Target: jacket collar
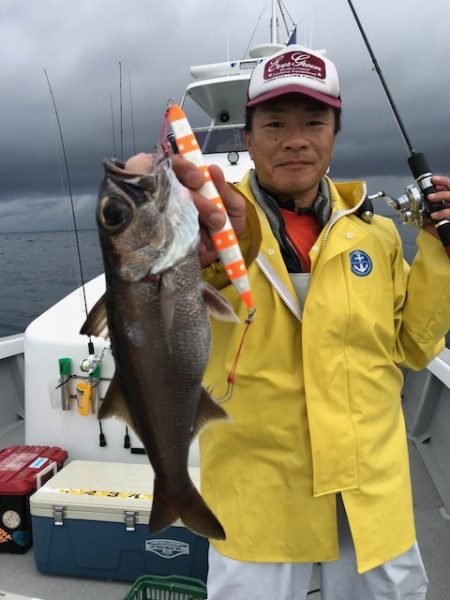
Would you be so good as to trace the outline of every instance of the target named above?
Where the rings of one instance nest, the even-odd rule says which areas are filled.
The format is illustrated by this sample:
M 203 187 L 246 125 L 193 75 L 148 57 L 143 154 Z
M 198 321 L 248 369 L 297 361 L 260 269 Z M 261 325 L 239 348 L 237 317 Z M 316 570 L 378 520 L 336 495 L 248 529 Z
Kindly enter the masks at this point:
M 320 235 L 310 254 L 311 260 L 311 274 L 316 270 L 316 266 L 320 256 L 322 264 L 337 254 L 346 251 L 367 234 L 366 229 L 355 220 L 351 224 L 353 231 L 348 231 L 338 244 L 327 244 L 327 239 L 331 230 L 342 217 L 353 214 L 364 201 L 366 194 L 366 186 L 364 182 L 348 182 L 334 183 L 329 177 L 325 178 L 329 188 L 331 205 L 331 216 Z M 262 238 L 256 262 L 261 270 L 269 281 L 290 311 L 298 319 L 302 319 L 302 310 L 279 249 L 272 244 L 277 240 L 272 230 L 266 213 L 255 198 L 250 182 L 251 171 L 249 171 L 237 187 L 239 191 L 243 192 L 247 200 L 256 212 L 261 214 L 260 219 L 262 234 Z
M 367 194 L 367 189 L 365 181 L 350 181 L 334 182 L 326 175 L 321 183 L 319 198 L 323 195 L 324 191 L 323 183 L 327 183 L 331 205 L 332 212 L 339 211 L 343 211 L 347 214 L 351 214 L 357 210 L 362 204 Z M 238 188 L 244 191 L 249 189 L 253 193 L 253 187 L 251 183 L 251 178 L 255 178 L 254 169 L 250 169 L 239 184 Z
M 270 219 L 269 212 L 273 210 L 273 206 L 290 210 L 299 214 L 306 213 L 311 213 L 315 215 L 319 223 L 321 228 L 328 222 L 331 214 L 331 206 L 329 186 L 327 181 L 324 177 L 320 182 L 317 196 L 312 206 L 304 209 L 295 208 L 294 200 L 283 201 L 276 195 L 261 186 L 254 170 L 251 170 L 249 177 L 249 184 L 254 196 L 257 201 L 263 208 Z

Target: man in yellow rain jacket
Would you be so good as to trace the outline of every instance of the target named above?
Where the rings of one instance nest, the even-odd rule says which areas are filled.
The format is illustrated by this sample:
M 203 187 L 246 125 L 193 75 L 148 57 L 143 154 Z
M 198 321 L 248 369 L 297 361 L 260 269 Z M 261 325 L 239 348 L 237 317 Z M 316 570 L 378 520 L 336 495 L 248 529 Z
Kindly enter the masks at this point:
M 201 434 L 202 494 L 223 525 L 226 541 L 211 540 L 208 585 L 209 600 L 305 600 L 314 563 L 321 563 L 321 600 L 423 600 L 426 594 L 427 580 L 416 542 L 405 430 L 400 398 L 402 375 L 400 367 L 422 369 L 443 347 L 443 338 L 450 324 L 450 262 L 432 227 L 418 235 L 418 253 L 410 269 L 403 259 L 401 240 L 391 220 L 376 216 L 369 223 L 358 216 L 367 192 L 363 183 L 333 183 L 326 175 L 340 123 L 341 104 L 338 77 L 334 64 L 322 55 L 291 45 L 256 66 L 249 87 L 246 133 L 248 148 L 256 166 L 239 185 L 240 195 L 225 183 L 218 167 L 210 170 L 238 234 L 247 265 L 257 311 L 238 362 L 232 396 L 224 405 L 232 421 L 213 424 Z M 214 320 L 212 355 L 204 381 L 218 398 L 226 393 L 226 380 L 242 337 L 243 327 Z M 227 295 L 243 321 L 248 313 L 206 239 L 199 252 L 207 280 Z M 173 164 L 180 179 L 192 189 L 202 223 L 220 227 L 222 219 L 196 191 L 203 180 L 188 162 L 175 156 Z M 431 200 L 450 201 L 450 178 L 434 177 L 439 192 Z M 450 218 L 450 208 L 434 214 L 436 218 Z

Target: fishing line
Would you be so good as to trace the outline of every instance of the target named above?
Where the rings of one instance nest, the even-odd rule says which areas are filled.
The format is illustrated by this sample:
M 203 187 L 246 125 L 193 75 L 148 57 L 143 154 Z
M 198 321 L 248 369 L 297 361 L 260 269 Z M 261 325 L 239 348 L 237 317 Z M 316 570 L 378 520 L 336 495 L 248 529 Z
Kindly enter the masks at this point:
M 52 102 L 54 110 L 59 133 L 63 155 L 63 160 L 65 169 L 65 173 L 71 209 L 74 233 L 75 233 L 76 246 L 81 283 L 84 305 L 86 316 L 88 313 L 88 309 L 85 288 L 85 282 L 81 257 L 78 231 L 75 214 L 72 190 L 71 182 L 67 158 L 63 136 L 58 112 L 55 99 L 50 81 L 46 70 L 43 69 L 47 81 Z M 88 340 L 91 340 L 90 335 Z
M 231 399 L 233 392 L 236 376 L 236 372 L 238 363 L 241 353 L 245 339 L 247 333 L 251 324 L 252 324 L 254 315 L 255 313 L 255 309 L 249 311 L 248 315 L 245 321 L 245 327 L 235 356 L 227 379 L 227 389 L 224 395 L 216 399 L 217 403 L 222 403 L 227 401 Z

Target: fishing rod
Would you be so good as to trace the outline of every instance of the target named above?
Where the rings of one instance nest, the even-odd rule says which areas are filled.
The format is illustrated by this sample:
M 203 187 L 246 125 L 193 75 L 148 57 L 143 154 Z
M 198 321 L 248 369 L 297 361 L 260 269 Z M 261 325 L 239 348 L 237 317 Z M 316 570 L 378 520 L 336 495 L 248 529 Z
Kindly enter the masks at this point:
M 65 147 L 63 134 L 56 103 L 52 88 L 46 69 L 43 69 L 48 85 L 57 123 L 61 144 L 64 164 L 70 202 L 73 225 L 75 236 L 76 247 L 78 263 L 85 312 L 88 316 L 88 308 L 85 287 L 86 286 L 80 249 L 80 244 L 74 206 L 71 182 L 66 151 Z M 89 356 L 93 358 L 95 354 L 94 347 L 90 334 L 88 344 Z M 95 369 L 96 364 L 91 370 Z
M 113 147 L 113 155 L 117 157 L 116 139 L 115 135 L 114 116 L 113 99 L 112 94 L 110 94 L 110 98 L 111 116 L 112 131 Z
M 119 86 L 120 108 L 120 153 L 121 161 L 125 160 L 124 159 L 123 146 L 123 118 L 122 95 L 122 65 L 120 61 L 119 63 Z
M 65 168 L 65 172 L 71 209 L 72 218 L 75 236 L 78 264 L 80 275 L 83 298 L 86 315 L 88 314 L 87 300 L 85 290 L 85 281 L 81 256 L 79 239 L 74 206 L 71 182 L 63 135 L 55 99 L 50 81 L 46 69 L 43 69 L 47 82 L 54 110 L 60 138 L 63 156 L 63 160 Z M 90 335 L 89 337 L 89 347 L 94 352 Z
M 76 245 L 78 262 L 85 313 L 88 315 L 88 310 L 85 286 L 85 280 L 81 255 L 79 238 L 74 206 L 71 181 L 63 134 L 53 90 L 46 69 L 43 69 L 47 82 L 54 110 L 60 138 L 64 165 L 72 216 Z M 81 362 L 80 367 L 82 371 L 88 372 L 90 381 L 91 388 L 97 387 L 99 378 L 99 366 L 101 362 L 102 356 L 96 356 L 93 342 L 89 334 L 88 349 L 89 358 Z M 60 374 L 61 378 L 59 387 L 64 386 L 71 379 L 71 369 L 68 365 L 71 359 L 60 359 Z M 106 442 L 100 422 L 100 445 L 105 446 Z M 63 409 L 68 410 L 68 405 L 63 402 Z M 63 398 L 64 393 L 62 390 L 61 394 Z
M 403 221 L 420 227 L 428 222 L 433 224 L 450 260 L 450 221 L 444 218 L 439 221 L 432 220 L 430 215 L 447 207 L 446 202 L 429 202 L 428 195 L 437 191 L 431 181 L 432 171 L 423 153 L 417 152 L 411 142 L 398 111 L 373 51 L 351 0 L 347 0 L 352 13 L 362 36 L 391 108 L 402 135 L 403 139 L 410 154 L 408 161 L 409 166 L 417 185 L 407 186 L 404 194 L 397 199 L 392 198 L 381 192 L 370 198 L 385 197 L 389 205 L 399 212 Z
M 134 126 L 134 118 L 133 107 L 132 92 L 131 79 L 130 70 L 128 70 L 129 95 L 130 107 L 131 125 L 132 131 L 133 153 L 133 155 L 136 155 L 135 131 Z

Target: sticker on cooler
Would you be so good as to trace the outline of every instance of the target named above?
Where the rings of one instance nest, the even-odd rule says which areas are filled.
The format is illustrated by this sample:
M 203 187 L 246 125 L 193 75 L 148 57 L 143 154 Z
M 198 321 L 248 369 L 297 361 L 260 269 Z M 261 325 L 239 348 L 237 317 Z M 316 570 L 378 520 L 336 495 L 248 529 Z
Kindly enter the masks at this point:
M 39 457 L 31 464 L 29 466 L 30 469 L 39 469 L 45 464 L 49 461 L 49 458 L 43 457 Z
M 190 551 L 189 544 L 175 540 L 161 539 L 157 539 L 153 540 L 146 540 L 145 545 L 145 550 L 156 554 L 162 558 L 169 559 L 175 558 L 182 555 L 189 555 Z
M 113 498 L 143 500 L 153 500 L 153 494 L 148 494 L 137 492 L 114 491 L 108 490 L 83 489 L 79 488 L 53 488 L 49 486 L 46 486 L 45 491 L 48 493 L 57 493 L 69 495 L 92 496 Z
M 0 544 L 8 542 L 12 540 L 12 536 L 6 531 L 4 529 L 0 528 Z

